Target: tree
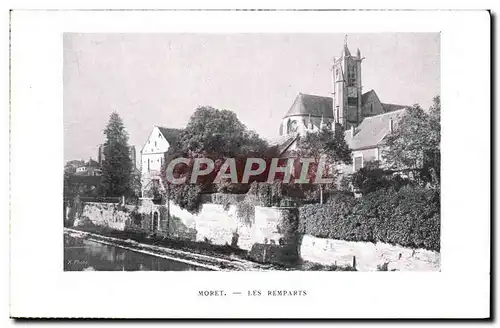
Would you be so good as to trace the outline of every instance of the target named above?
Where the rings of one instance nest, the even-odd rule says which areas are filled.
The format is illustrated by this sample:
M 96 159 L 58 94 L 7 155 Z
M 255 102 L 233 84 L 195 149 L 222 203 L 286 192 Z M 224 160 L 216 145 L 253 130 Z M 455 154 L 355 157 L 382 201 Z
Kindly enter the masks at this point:
M 102 178 L 100 188 L 100 194 L 105 197 L 132 196 L 131 180 L 132 170 L 132 162 L 130 158 L 128 143 L 128 135 L 126 131 L 122 119 L 115 111 L 110 116 L 109 120 L 104 131 L 106 138 L 104 145 L 104 158 L 102 166 Z
M 309 132 L 303 137 L 299 137 L 297 145 L 297 154 L 303 158 L 313 158 L 314 162 L 310 165 L 308 178 L 309 177 L 311 183 L 316 177 L 317 168 L 322 158 L 326 168 L 324 171 L 335 181 L 338 175 L 336 167 L 340 164 L 351 164 L 352 162 L 351 152 L 345 141 L 344 132 L 340 125 L 337 124 L 334 130 L 324 129 L 318 132 Z M 323 203 L 323 193 L 324 189 L 321 183 L 319 186 L 319 192 L 320 202 Z M 331 189 L 335 188 L 334 184 L 327 187 Z
M 256 133 L 247 129 L 239 120 L 234 112 L 227 110 L 220 110 L 210 107 L 199 107 L 192 116 L 186 128 L 180 134 L 178 138 L 179 150 L 189 153 L 206 155 L 215 154 L 219 157 L 233 157 L 254 152 L 258 152 L 264 150 L 267 145 Z
M 133 194 L 137 196 L 141 195 L 142 186 L 141 181 L 141 173 L 140 171 L 136 169 L 132 169 L 131 178 L 130 184 L 132 193 Z
M 422 109 L 418 104 L 414 105 L 402 118 L 394 132 L 387 137 L 387 150 L 383 153 L 386 159 L 392 169 L 399 170 L 405 169 L 417 173 L 417 177 L 425 183 L 429 183 L 433 185 L 440 185 L 440 97 L 436 96 L 433 101 L 433 104 L 427 112 Z
M 174 146 L 166 153 L 161 175 L 163 184 L 168 193 L 167 197 L 180 206 L 192 212 L 197 212 L 201 204 L 201 193 L 205 193 L 217 191 L 222 192 L 242 193 L 248 191 L 251 185 L 232 184 L 227 180 L 222 180 L 218 185 L 214 185 L 214 180 L 220 168 L 227 158 L 235 158 L 237 165 L 238 181 L 240 181 L 243 171 L 242 167 L 247 157 L 260 157 L 267 152 L 267 143 L 254 132 L 249 130 L 240 122 L 235 113 L 228 110 L 220 110 L 210 107 L 198 107 L 191 117 L 185 129 L 181 131 Z M 199 177 L 194 185 L 190 183 L 193 162 L 195 158 L 211 158 L 215 164 L 215 169 L 211 174 Z M 176 165 L 174 172 L 175 178 L 186 177 L 186 184 L 170 184 L 166 177 L 166 167 L 174 158 L 182 157 L 191 159 L 190 165 Z

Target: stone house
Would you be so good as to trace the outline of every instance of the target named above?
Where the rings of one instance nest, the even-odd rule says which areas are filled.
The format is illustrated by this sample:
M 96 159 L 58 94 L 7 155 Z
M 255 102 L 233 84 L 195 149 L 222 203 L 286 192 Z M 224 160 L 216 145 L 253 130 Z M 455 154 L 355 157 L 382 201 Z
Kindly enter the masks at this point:
M 148 198 L 149 195 L 143 194 L 147 191 L 150 190 L 152 186 L 161 186 L 161 179 L 160 174 L 166 152 L 175 144 L 177 137 L 181 130 L 177 129 L 160 127 L 161 126 L 154 126 L 148 138 L 141 151 L 141 176 L 142 196 Z

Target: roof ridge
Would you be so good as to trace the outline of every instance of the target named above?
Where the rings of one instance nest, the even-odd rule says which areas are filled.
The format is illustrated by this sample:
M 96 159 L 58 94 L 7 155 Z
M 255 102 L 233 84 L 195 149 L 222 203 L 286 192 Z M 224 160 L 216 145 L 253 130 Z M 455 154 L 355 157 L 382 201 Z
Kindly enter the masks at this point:
M 166 127 L 158 125 L 155 125 L 156 127 L 164 129 L 175 130 L 182 130 L 182 128 L 178 128 Z
M 403 111 L 407 109 L 407 107 L 393 111 L 383 113 L 371 116 L 369 116 L 365 117 L 363 121 L 367 119 L 376 118 L 384 115 L 393 114 L 397 112 Z
M 308 94 L 310 93 L 305 94 L 303 93 L 299 93 L 300 95 L 311 96 L 315 97 L 328 98 L 333 98 L 328 96 L 324 96 L 313 94 Z
M 397 104 L 393 103 L 381 102 L 383 104 L 390 105 L 399 106 L 406 107 L 410 107 L 412 106 Z

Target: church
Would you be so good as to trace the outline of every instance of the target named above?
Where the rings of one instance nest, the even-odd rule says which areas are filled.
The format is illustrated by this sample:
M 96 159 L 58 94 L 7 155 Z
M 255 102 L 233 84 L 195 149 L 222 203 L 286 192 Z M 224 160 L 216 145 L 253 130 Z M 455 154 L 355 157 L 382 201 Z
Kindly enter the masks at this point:
M 409 106 L 382 103 L 374 90 L 363 93 L 362 76 L 362 64 L 364 57 L 361 56 L 361 51 L 357 49 L 356 55 L 352 55 L 345 41 L 340 57 L 334 57 L 332 69 L 332 97 L 299 93 L 283 119 L 279 128 L 279 138 L 270 143 L 277 147 L 283 157 L 288 152 L 295 150 L 297 138 L 311 132 L 317 132 L 323 129 L 333 129 L 337 126 L 342 126 L 345 132 L 345 139 L 352 151 L 353 157 L 353 163 L 352 168 L 345 168 L 346 174 L 355 171 L 364 166 L 366 162 L 376 160 L 383 161 L 382 154 L 385 137 L 395 129 L 398 122 Z

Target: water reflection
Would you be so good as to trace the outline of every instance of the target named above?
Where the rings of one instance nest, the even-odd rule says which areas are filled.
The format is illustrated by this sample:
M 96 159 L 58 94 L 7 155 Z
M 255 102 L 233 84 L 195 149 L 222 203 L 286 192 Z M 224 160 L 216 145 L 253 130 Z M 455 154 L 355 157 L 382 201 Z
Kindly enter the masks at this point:
M 115 246 L 106 245 L 91 241 L 64 235 L 64 270 L 67 271 L 206 271 L 207 269 L 186 264 L 133 251 L 126 250 Z

